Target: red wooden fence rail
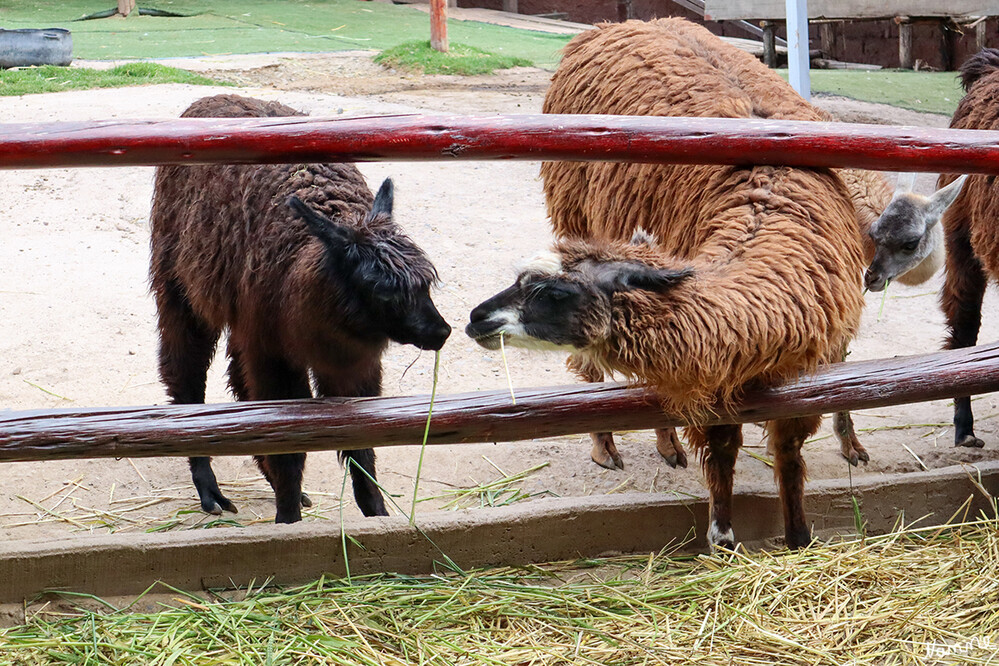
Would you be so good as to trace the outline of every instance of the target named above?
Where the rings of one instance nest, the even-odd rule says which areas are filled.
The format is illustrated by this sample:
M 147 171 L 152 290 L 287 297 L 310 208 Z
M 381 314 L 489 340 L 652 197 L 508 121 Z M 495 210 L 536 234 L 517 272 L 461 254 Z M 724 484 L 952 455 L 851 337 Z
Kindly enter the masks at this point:
M 368 398 L 234 403 L 222 405 L 198 405 L 0 413 L 0 462 L 81 458 L 254 454 L 360 448 L 421 443 L 430 401 L 426 396 L 394 398 Z M 834 365 L 796 383 L 748 393 L 735 413 L 705 418 L 704 423 L 748 422 L 850 409 L 874 408 L 999 390 L 999 343 L 924 355 Z M 509 441 L 596 431 L 660 427 L 681 424 L 679 419 L 663 414 L 653 394 L 612 384 L 593 384 L 543 389 L 519 389 L 515 406 L 505 390 L 439 397 L 435 403 L 428 444 Z
M 603 160 L 614 161 L 850 167 L 882 170 L 981 173 L 999 174 L 999 132 L 774 120 L 529 114 L 486 116 L 407 115 L 352 118 L 179 119 L 0 124 L 0 169 L 85 166 L 121 166 L 210 163 L 285 163 L 323 161 L 437 160 L 444 159 Z

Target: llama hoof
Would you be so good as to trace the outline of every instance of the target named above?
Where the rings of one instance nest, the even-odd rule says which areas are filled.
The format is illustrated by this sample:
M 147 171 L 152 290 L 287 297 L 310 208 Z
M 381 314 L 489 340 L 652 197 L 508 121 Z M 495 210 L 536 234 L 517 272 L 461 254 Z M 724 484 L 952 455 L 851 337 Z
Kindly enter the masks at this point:
M 592 435 L 593 445 L 591 451 L 591 459 L 600 466 L 610 470 L 624 470 L 623 460 L 615 444 L 611 433 L 597 433 Z
M 848 456 L 844 456 L 850 464 L 855 467 L 858 467 L 860 462 L 862 462 L 866 465 L 870 461 L 870 457 L 866 450 L 860 449 L 860 450 L 852 450 Z
M 969 434 L 962 439 L 956 442 L 955 446 L 978 448 L 984 448 L 984 441 L 980 439 L 973 434 Z
M 668 465 L 673 468 L 687 468 L 687 458 L 684 452 L 681 451 L 671 455 L 662 456 Z
M 301 493 L 301 506 L 308 508 L 313 506 L 313 503 L 310 497 L 304 492 Z
M 785 538 L 786 545 L 790 551 L 796 551 L 809 546 L 813 540 L 810 530 L 805 528 L 795 533 L 786 533 Z
M 708 530 L 707 539 L 713 554 L 721 550 L 730 551 L 735 551 L 735 545 L 734 532 L 731 527 L 723 530 L 719 528 L 718 524 L 713 520 Z
M 686 469 L 687 465 L 687 458 L 685 452 L 674 427 L 668 429 L 656 429 L 656 446 L 657 450 L 663 459 L 673 468 L 681 467 Z
M 214 493 L 213 492 L 212 497 L 201 500 L 201 508 L 206 513 L 217 516 L 222 515 L 223 512 L 238 513 L 237 507 L 223 495 Z
M 595 456 L 591 456 L 591 458 L 595 463 L 604 468 L 611 470 L 623 470 L 624 468 L 623 462 L 620 456 L 613 457 L 609 455 L 600 459 Z

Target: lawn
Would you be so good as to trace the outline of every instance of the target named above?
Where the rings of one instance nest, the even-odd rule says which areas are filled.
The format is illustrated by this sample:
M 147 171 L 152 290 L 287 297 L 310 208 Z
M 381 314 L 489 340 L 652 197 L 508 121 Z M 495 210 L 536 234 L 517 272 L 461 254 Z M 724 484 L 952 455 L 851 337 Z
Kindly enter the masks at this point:
M 0 24 L 7 28 L 62 27 L 72 31 L 75 59 L 141 59 L 266 52 L 321 52 L 358 49 L 381 51 L 409 42 L 426 40 L 429 35 L 429 15 L 410 6 L 346 0 L 141 0 L 138 6 L 187 15 L 177 18 L 134 16 L 80 21 L 75 19 L 114 7 L 114 0 L 0 0 Z M 936 73 L 888 70 L 874 71 L 813 70 L 812 90 L 922 111 L 951 115 L 962 94 L 956 76 L 950 72 Z M 498 55 L 526 59 L 541 67 L 554 68 L 569 37 L 476 22 L 451 20 L 448 26 L 450 42 Z
M 887 104 L 913 110 L 948 115 L 952 115 L 964 93 L 955 72 L 919 72 L 898 70 L 857 71 L 837 70 L 812 70 L 811 75 L 812 91 L 841 95 L 859 100 Z M 787 70 L 781 70 L 786 77 Z
M 8 28 L 62 27 L 72 31 L 75 59 L 136 59 L 267 52 L 316 52 L 363 49 L 380 51 L 404 42 L 429 38 L 429 14 L 407 6 L 349 0 L 147 0 L 138 5 L 191 16 L 179 18 L 136 16 L 79 21 L 74 20 L 112 7 L 115 0 L 0 0 L 0 24 Z M 468 21 L 448 21 L 449 40 L 497 54 L 525 58 L 540 66 L 554 66 L 568 37 Z

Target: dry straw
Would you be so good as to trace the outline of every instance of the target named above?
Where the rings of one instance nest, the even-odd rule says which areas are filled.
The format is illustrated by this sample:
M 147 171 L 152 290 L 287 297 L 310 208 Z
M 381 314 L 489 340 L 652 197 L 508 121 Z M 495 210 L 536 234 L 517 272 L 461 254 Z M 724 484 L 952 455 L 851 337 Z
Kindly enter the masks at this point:
M 810 548 L 800 553 L 738 553 L 723 557 L 662 554 L 422 577 L 383 575 L 345 580 L 324 580 L 292 589 L 251 588 L 234 600 L 174 593 L 173 607 L 152 615 L 120 611 L 83 611 L 75 618 L 30 611 L 27 624 L 0 632 L 0 663 L 187 664 L 438 664 L 709 664 L 987 664 L 999 660 L 999 522 L 988 520 L 951 527 L 909 530 L 880 537 Z

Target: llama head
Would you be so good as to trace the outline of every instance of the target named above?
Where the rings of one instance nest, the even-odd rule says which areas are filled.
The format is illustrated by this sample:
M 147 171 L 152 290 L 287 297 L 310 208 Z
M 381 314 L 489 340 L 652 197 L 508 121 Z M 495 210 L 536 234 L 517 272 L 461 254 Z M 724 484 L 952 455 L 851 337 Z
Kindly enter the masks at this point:
M 440 350 L 452 331 L 433 303 L 429 291 L 437 280 L 437 274 L 428 257 L 409 237 L 402 233 L 392 220 L 393 188 L 391 179 L 386 179 L 378 191 L 371 210 L 361 225 L 341 224 L 315 211 L 295 196 L 289 197 L 288 204 L 305 222 L 308 228 L 323 244 L 327 260 L 324 267 L 350 313 L 350 324 L 359 334 L 385 337 L 402 344 L 411 344 L 423 350 Z
M 514 284 L 480 304 L 472 312 L 465 333 L 483 347 L 496 350 L 502 343 L 525 348 L 577 352 L 601 346 L 613 333 L 615 294 L 639 290 L 660 293 L 667 292 L 692 273 L 689 269 L 677 270 L 658 267 L 636 260 L 595 256 L 566 255 L 564 243 L 557 251 L 540 253 L 522 267 Z
M 933 262 L 929 260 L 943 251 L 943 235 L 940 221 L 947 208 L 956 200 L 967 178 L 965 174 L 928 197 L 911 192 L 912 177 L 900 178 L 899 185 L 891 201 L 868 232 L 875 245 L 874 257 L 864 276 L 865 287 L 872 291 L 882 291 L 890 281 L 909 272 L 921 273 L 921 279 L 902 280 L 908 283 L 918 283 L 930 277 L 942 261 Z M 928 260 L 933 265 L 929 270 L 913 270 Z

